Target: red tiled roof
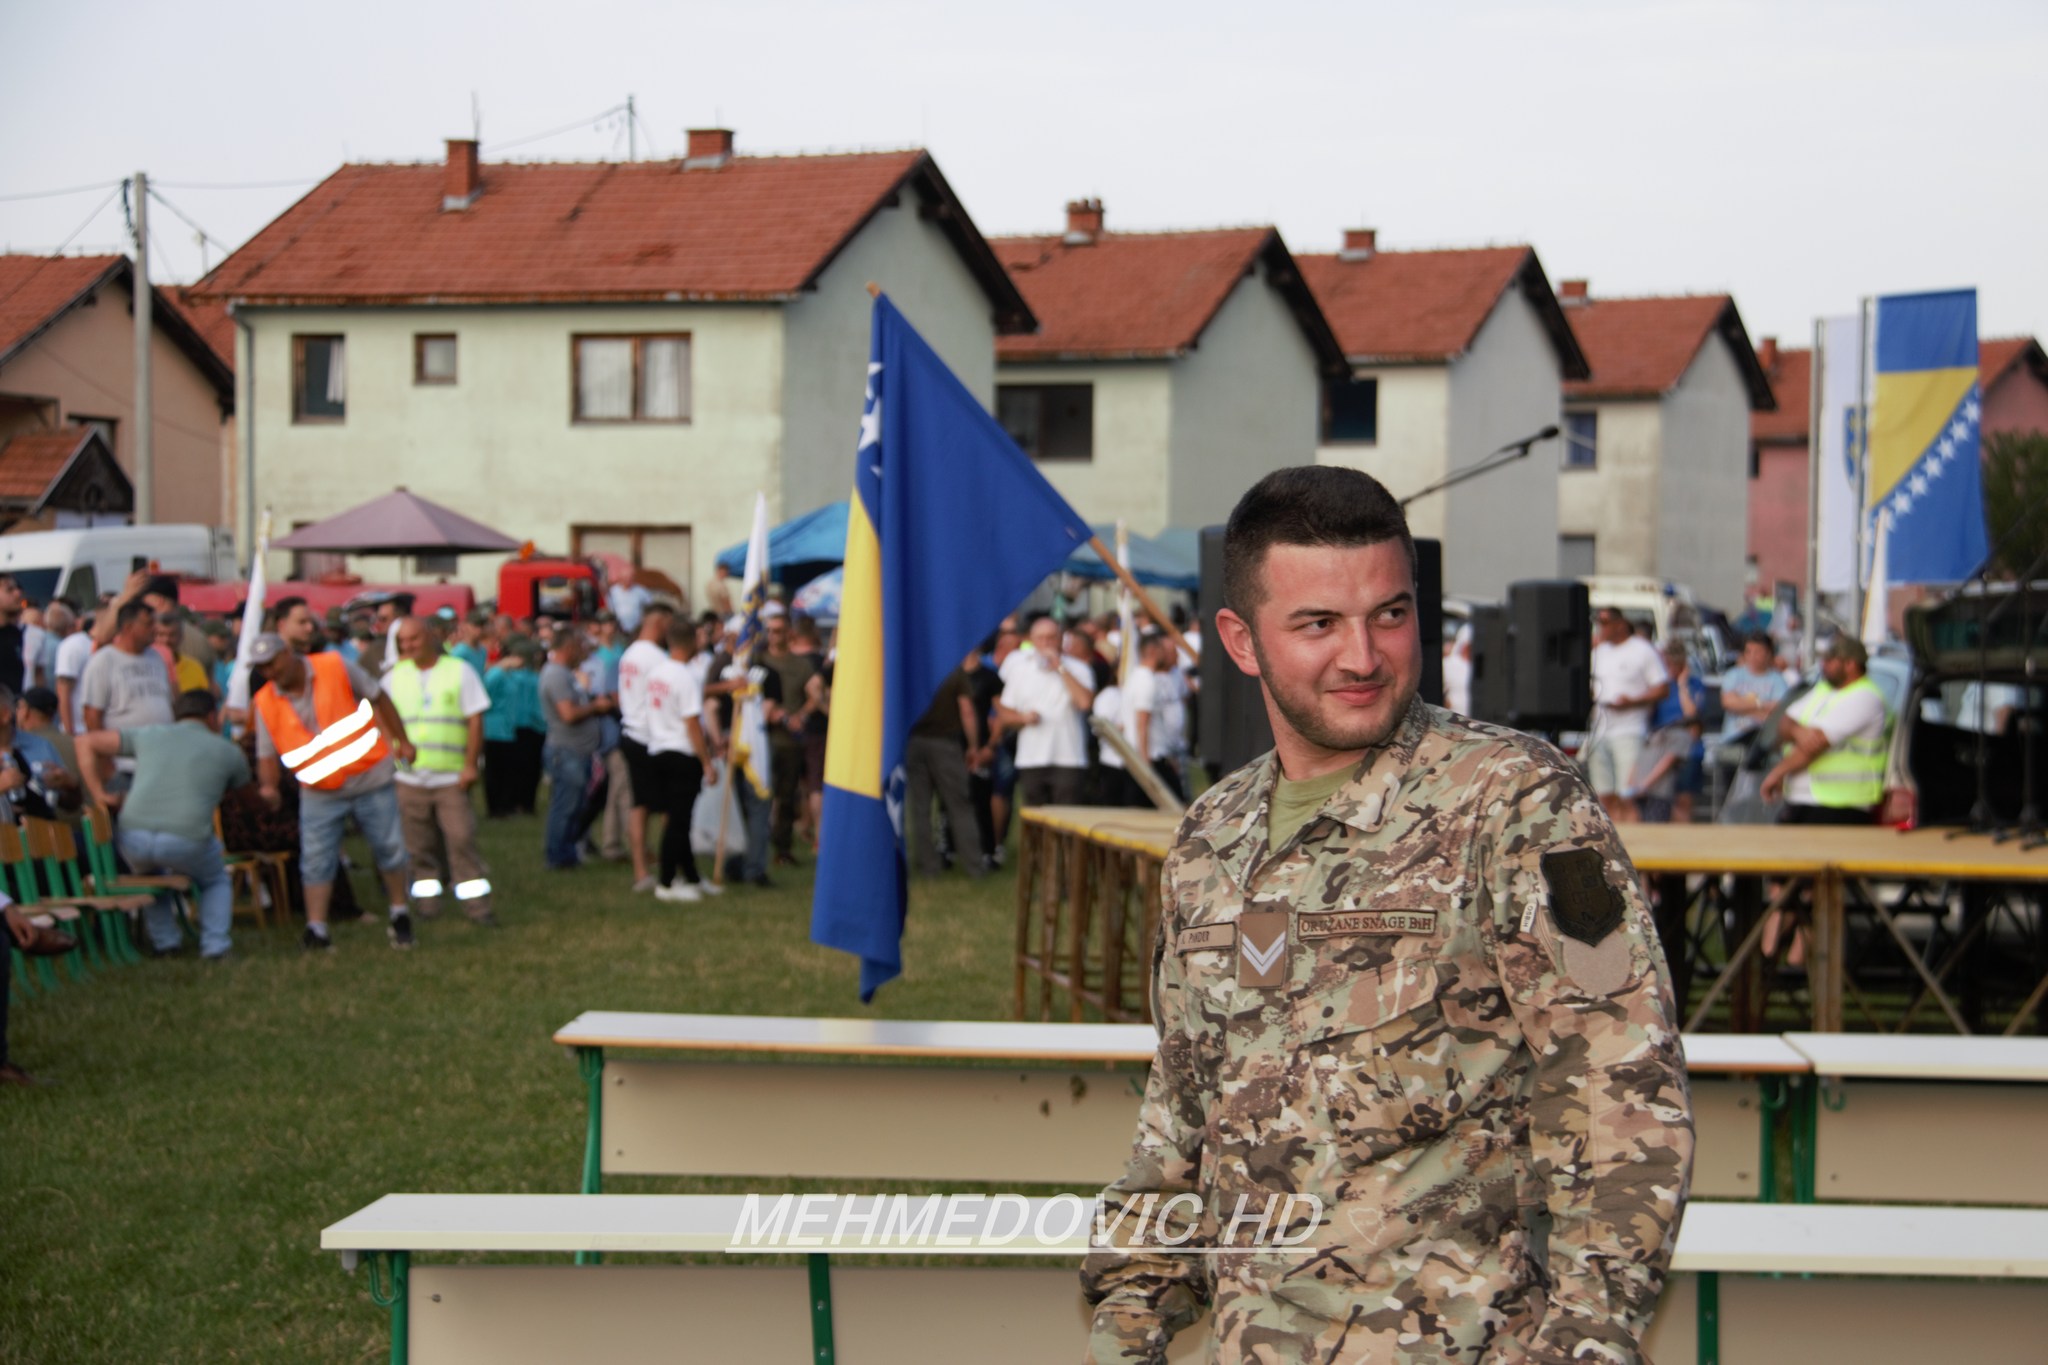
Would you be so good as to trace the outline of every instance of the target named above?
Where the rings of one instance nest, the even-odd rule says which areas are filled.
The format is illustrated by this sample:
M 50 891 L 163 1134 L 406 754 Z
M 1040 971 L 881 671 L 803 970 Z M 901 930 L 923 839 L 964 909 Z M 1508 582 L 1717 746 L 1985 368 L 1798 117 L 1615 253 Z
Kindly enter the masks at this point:
M 1147 233 L 1103 232 L 1085 245 L 1067 245 L 1060 235 L 992 238 L 990 244 L 1040 322 L 1037 334 L 999 337 L 996 351 L 1001 361 L 1175 355 L 1193 345 L 1225 299 L 1276 235 L 1272 228 Z
M 234 367 L 236 348 L 236 325 L 228 313 L 225 301 L 218 298 L 193 298 L 191 286 L 168 286 L 158 290 L 160 297 L 166 298 L 219 361 L 231 372 Z
M 1809 440 L 1811 349 L 1779 347 L 1775 363 L 1765 369 L 1776 403 L 1776 410 L 1751 412 L 1751 438 L 1760 443 L 1804 445 Z
M 0 447 L 0 499 L 36 501 L 41 498 L 94 433 L 91 428 L 74 427 L 54 432 L 17 435 Z
M 1462 250 L 1376 252 L 1361 261 L 1335 255 L 1303 255 L 1298 258 L 1304 275 L 1329 319 L 1347 356 L 1356 361 L 1446 361 L 1463 354 L 1531 255 L 1528 246 Z
M 1567 398 L 1630 398 L 1659 396 L 1675 387 L 1709 338 L 1719 330 L 1729 342 L 1751 391 L 1752 409 L 1771 407 L 1770 389 L 1744 333 L 1729 295 L 1687 295 L 1662 297 L 1589 299 L 1564 310 L 1591 367 L 1591 378 L 1564 384 Z
M 100 279 L 125 263 L 124 256 L 108 255 L 68 257 L 8 254 L 0 256 L 0 359 L 5 357 L 50 321 Z
M 2036 368 L 2048 370 L 2048 357 L 2044 357 L 2039 343 L 2032 337 L 1980 339 L 1980 386 L 1986 393 L 2008 372 L 2031 354 Z
M 735 158 L 721 166 L 681 170 L 678 162 L 483 165 L 480 193 L 468 209 L 443 211 L 445 165 L 344 165 L 198 283 L 196 295 L 264 303 L 768 300 L 787 298 L 806 287 L 860 227 L 914 176 L 951 198 L 928 155 L 916 150 L 873 154 Z M 998 290 L 1009 290 L 991 260 L 987 269 Z

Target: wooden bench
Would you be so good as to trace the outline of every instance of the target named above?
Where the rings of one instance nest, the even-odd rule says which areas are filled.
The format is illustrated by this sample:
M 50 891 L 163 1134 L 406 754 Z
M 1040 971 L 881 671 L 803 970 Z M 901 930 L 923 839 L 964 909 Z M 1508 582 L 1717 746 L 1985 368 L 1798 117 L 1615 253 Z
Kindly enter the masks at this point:
M 1818 1034 L 1794 1033 L 1785 1041 L 1811 1062 L 1816 1082 L 1806 1093 L 1799 1123 L 1805 1132 L 1800 1179 L 1806 1199 L 2048 1207 L 2048 1168 L 2036 1143 L 2048 1129 L 2048 1039 L 2034 1038 Z
M 582 1191 L 597 1194 L 606 1175 L 695 1175 L 985 1181 L 1056 1184 L 1093 1192 L 1120 1170 L 1128 1154 L 1156 1038 L 1149 1025 L 906 1021 L 590 1012 L 559 1030 L 553 1041 L 576 1052 L 590 1096 Z M 1706 1198 L 1774 1198 L 1773 1131 L 1811 1065 L 1775 1035 L 1688 1035 L 1684 1041 L 1699 1134 L 1693 1193 Z M 642 1059 L 607 1055 L 618 1048 L 665 1055 Z M 838 1059 L 821 1063 L 771 1059 L 774 1055 Z M 820 1140 L 819 1115 L 829 1115 L 830 1139 Z
M 410 1265 L 414 1252 L 720 1254 L 730 1249 L 744 1199 L 738 1196 L 390 1195 L 322 1231 L 321 1247 L 342 1253 L 345 1267 L 369 1257 L 374 1296 L 393 1313 L 393 1365 L 520 1365 L 598 1360 L 624 1365 L 682 1360 L 907 1365 L 1034 1365 L 1081 1359 L 1088 1319 L 1074 1272 L 1087 1233 L 1052 1244 L 953 1247 L 958 1255 L 1000 1251 L 1015 1261 L 995 1268 L 892 1264 L 841 1268 L 834 1280 L 835 1333 L 817 1355 L 809 1326 L 816 1302 L 798 1247 L 768 1251 L 793 1258 L 791 1265 Z M 1964 1356 L 1989 1361 L 2038 1359 L 2048 1331 L 2048 1210 L 1698 1203 L 1688 1208 L 1675 1250 L 1674 1273 L 1645 1346 L 1660 1365 L 1703 1365 L 1723 1358 L 1749 1365 L 1841 1360 L 1880 1365 Z M 1177 1364 L 1201 1359 L 1205 1322 L 1180 1335 L 1171 1357 Z M 897 1247 L 931 1259 L 931 1247 Z

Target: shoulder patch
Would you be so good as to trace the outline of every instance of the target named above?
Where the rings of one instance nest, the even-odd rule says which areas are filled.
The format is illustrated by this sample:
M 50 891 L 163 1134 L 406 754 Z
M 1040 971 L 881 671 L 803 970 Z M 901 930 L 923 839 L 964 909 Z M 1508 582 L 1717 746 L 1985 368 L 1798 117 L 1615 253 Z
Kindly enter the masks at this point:
M 1597 945 L 1624 921 L 1624 901 L 1604 876 L 1602 855 L 1595 849 L 1581 848 L 1541 855 L 1541 870 L 1548 890 L 1552 917 L 1561 933 L 1588 945 Z

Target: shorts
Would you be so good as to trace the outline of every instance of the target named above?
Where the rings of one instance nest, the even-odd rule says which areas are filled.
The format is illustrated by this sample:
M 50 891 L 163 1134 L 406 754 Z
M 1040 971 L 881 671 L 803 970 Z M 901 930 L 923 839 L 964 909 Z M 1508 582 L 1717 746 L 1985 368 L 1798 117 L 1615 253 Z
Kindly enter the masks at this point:
M 1019 778 L 1012 751 L 1005 745 L 998 744 L 993 751 L 992 795 L 1008 800 L 1013 793 Z
M 1619 795 L 1633 773 L 1646 741 L 1646 736 L 1629 734 L 1605 735 L 1590 742 L 1586 751 L 1586 767 L 1588 780 L 1596 794 L 1603 797 Z
M 395 782 L 348 799 L 308 787 L 301 787 L 299 805 L 299 839 L 302 880 L 311 885 L 331 884 L 338 871 L 340 846 L 347 818 L 352 814 L 371 848 L 376 867 L 385 872 L 406 866 L 409 860 L 403 834 Z
M 1644 823 L 1669 823 L 1672 817 L 1673 805 L 1673 798 L 1653 796 L 1639 796 L 1636 801 L 1638 819 Z
M 646 810 L 655 810 L 657 779 L 648 750 L 639 741 L 621 734 L 618 750 L 624 757 L 634 807 Z

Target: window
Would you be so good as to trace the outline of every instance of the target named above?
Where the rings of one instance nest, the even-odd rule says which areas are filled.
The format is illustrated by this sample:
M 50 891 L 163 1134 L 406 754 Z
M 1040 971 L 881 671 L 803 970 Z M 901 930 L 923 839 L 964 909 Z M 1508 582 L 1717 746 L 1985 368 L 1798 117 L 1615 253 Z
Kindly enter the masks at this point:
M 689 360 L 691 339 L 686 335 L 610 336 L 577 336 L 573 338 L 573 414 L 577 422 L 687 422 L 690 418 Z
M 1093 451 L 1092 385 L 1001 385 L 997 392 L 997 416 L 1000 423 L 1022 450 L 1037 460 L 1091 460 Z
M 1597 414 L 1593 412 L 1566 412 L 1564 416 L 1565 444 L 1563 467 L 1567 469 L 1589 469 L 1597 466 Z
M 572 527 L 572 553 L 579 558 L 600 554 L 616 555 L 636 567 L 637 581 L 655 591 L 668 591 L 670 584 L 687 601 L 692 577 L 692 537 L 690 527 L 672 525 L 581 525 Z
M 1588 577 L 1596 573 L 1596 546 L 1595 537 L 1588 535 L 1560 535 L 1559 540 L 1559 577 L 1573 579 Z
M 1760 447 L 1754 440 L 1750 445 L 1749 450 L 1748 476 L 1752 481 L 1760 477 L 1761 464 Z
M 344 337 L 338 336 L 298 335 L 293 338 L 294 372 L 294 405 L 293 418 L 295 422 L 341 422 L 346 416 L 346 366 Z
M 1321 430 L 1323 442 L 1373 444 L 1377 438 L 1377 378 L 1344 378 L 1324 381 Z
M 415 385 L 454 385 L 457 379 L 457 338 L 451 334 L 415 334 Z

